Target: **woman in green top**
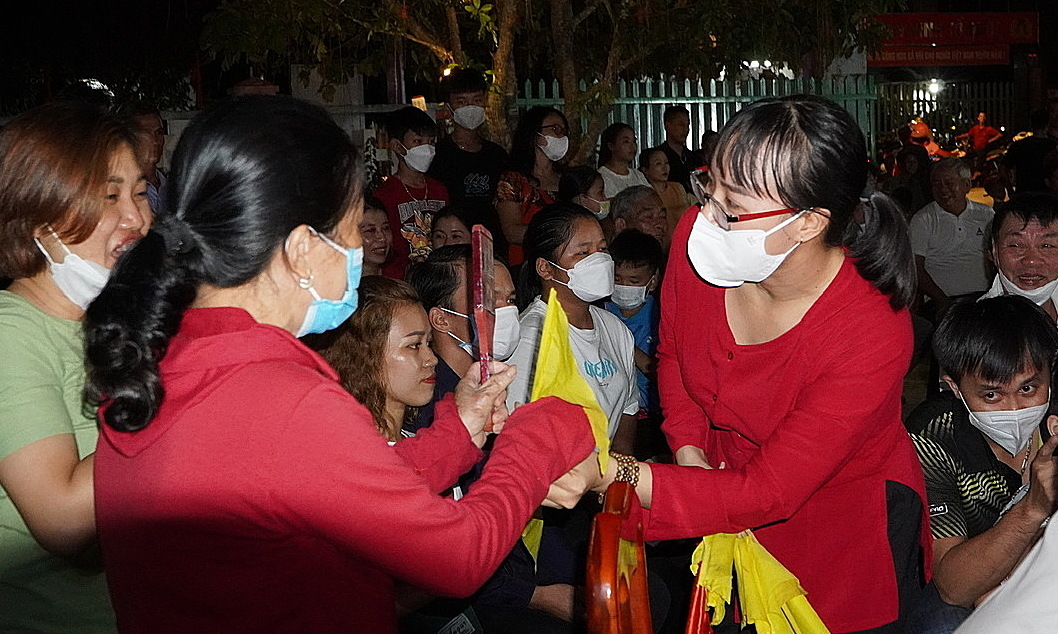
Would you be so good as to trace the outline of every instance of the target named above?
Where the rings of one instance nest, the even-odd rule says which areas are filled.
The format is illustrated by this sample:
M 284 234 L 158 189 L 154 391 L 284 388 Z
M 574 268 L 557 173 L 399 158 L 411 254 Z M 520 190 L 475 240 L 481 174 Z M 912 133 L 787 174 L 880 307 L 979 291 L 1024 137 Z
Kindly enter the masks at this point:
M 101 570 L 86 553 L 95 536 L 92 484 L 92 458 L 97 436 L 95 419 L 81 404 L 85 379 L 81 322 L 86 309 L 105 284 L 118 257 L 146 232 L 152 220 L 146 198 L 146 181 L 134 157 L 131 138 L 118 122 L 94 106 L 76 103 L 54 103 L 31 110 L 9 123 L 0 134 L 0 276 L 13 279 L 7 291 L 0 291 L 0 501 L 0 632 L 114 632 L 114 619 Z

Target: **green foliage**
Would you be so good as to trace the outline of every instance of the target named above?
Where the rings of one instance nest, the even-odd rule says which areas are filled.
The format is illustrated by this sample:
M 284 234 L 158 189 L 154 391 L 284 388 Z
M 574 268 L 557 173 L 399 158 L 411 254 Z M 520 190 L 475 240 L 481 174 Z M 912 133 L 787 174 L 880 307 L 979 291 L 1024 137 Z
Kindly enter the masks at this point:
M 877 46 L 885 32 L 883 25 L 870 17 L 899 8 L 903 0 L 860 0 L 853 2 L 819 0 L 563 0 L 572 24 L 566 33 L 552 27 L 550 0 L 225 0 L 207 17 L 201 41 L 204 50 L 227 66 L 248 62 L 263 69 L 294 63 L 316 64 L 325 81 L 340 81 L 355 69 L 369 74 L 382 72 L 393 37 L 405 38 L 409 75 L 436 78 L 445 66 L 456 63 L 488 67 L 501 35 L 496 24 L 497 4 L 517 2 L 523 14 L 516 31 L 515 64 L 521 78 L 551 78 L 564 65 L 573 64 L 578 77 L 592 83 L 616 72 L 616 76 L 673 75 L 680 77 L 717 77 L 722 68 L 739 68 L 744 59 L 771 59 L 818 75 L 830 59 L 858 48 Z M 612 99 L 605 87 L 570 97 L 580 111 L 595 111 Z M 573 43 L 572 55 L 564 58 L 554 55 L 556 39 L 566 37 Z M 458 33 L 450 33 L 449 12 L 454 10 Z

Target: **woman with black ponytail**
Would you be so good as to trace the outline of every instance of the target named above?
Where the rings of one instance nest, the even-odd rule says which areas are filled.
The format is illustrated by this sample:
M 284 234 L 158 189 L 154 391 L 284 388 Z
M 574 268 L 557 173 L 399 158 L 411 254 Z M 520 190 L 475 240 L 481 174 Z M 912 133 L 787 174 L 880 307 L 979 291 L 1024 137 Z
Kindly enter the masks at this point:
M 97 524 L 118 623 L 125 632 L 395 631 L 394 577 L 439 594 L 470 594 L 487 578 L 509 550 L 552 481 L 588 454 L 593 445 L 586 420 L 577 408 L 552 400 L 525 407 L 507 421 L 481 482 L 458 504 L 438 496 L 479 458 L 487 419 L 502 424 L 504 391 L 515 371 L 498 364 L 490 381 L 465 380 L 452 398 L 439 404 L 432 428 L 391 448 L 368 412 L 342 388 L 333 369 L 295 337 L 336 328 L 355 311 L 363 256 L 358 226 L 363 211 L 358 150 L 323 110 L 289 98 L 253 97 L 220 104 L 197 117 L 184 133 L 174 155 L 164 218 L 122 261 L 86 318 L 89 399 L 99 404 L 103 427 L 95 464 Z
M 701 212 L 685 215 L 676 231 L 663 290 L 659 353 L 659 381 L 665 420 L 662 426 L 679 465 L 640 465 L 639 493 L 650 510 L 645 526 L 647 539 L 683 538 L 753 529 L 760 542 L 799 580 L 830 632 L 897 632 L 928 571 L 929 536 L 922 471 L 901 419 L 902 380 L 911 359 L 911 324 L 907 308 L 914 291 L 914 266 L 905 222 L 897 204 L 880 192 L 861 200 L 867 181 L 867 151 L 858 125 L 843 108 L 824 98 L 800 95 L 759 101 L 740 111 L 722 131 L 705 186 L 699 192 Z M 609 479 L 581 484 L 603 488 Z

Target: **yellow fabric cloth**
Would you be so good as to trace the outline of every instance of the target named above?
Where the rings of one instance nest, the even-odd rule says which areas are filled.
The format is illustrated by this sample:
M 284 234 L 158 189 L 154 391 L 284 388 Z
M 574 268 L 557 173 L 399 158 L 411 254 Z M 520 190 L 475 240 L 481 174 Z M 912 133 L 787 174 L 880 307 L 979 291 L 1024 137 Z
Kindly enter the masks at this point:
M 544 524 L 543 520 L 538 518 L 531 518 L 523 530 L 522 535 L 522 540 L 527 549 L 530 553 L 534 561 L 534 567 L 538 556 L 541 543 Z
M 706 536 L 692 556 L 692 572 L 698 575 L 698 584 L 708 588 L 708 604 L 714 611 L 712 622 L 716 625 L 723 617 L 723 606 L 718 604 L 730 602 L 732 589 L 732 568 L 738 580 L 738 591 L 744 623 L 756 625 L 757 634 L 830 634 L 828 630 L 809 603 L 797 579 L 758 542 L 751 532 L 746 531 L 737 535 L 721 534 Z
M 569 340 L 569 326 L 567 317 L 552 288 L 548 300 L 548 306 L 541 333 L 533 385 L 530 400 L 534 401 L 547 396 L 553 396 L 583 407 L 590 422 L 598 450 L 598 460 L 601 472 L 605 473 L 609 460 L 608 418 L 601 408 L 590 386 L 581 374 Z
M 718 624 L 723 620 L 725 613 L 725 606 L 731 602 L 733 587 L 732 567 L 734 560 L 735 534 L 723 533 L 704 537 L 692 555 L 691 572 L 697 575 L 697 584 L 707 588 L 707 605 L 713 611 L 712 624 Z

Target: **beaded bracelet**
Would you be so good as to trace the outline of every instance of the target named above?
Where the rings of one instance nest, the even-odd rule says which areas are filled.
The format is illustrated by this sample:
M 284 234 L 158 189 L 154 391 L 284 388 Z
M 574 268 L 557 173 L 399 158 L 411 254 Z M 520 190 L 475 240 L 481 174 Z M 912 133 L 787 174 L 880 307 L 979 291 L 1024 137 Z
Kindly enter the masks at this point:
M 610 450 L 609 455 L 617 464 L 616 476 L 614 482 L 628 482 L 634 487 L 638 485 L 640 468 L 637 460 L 632 456 L 611 451 Z

